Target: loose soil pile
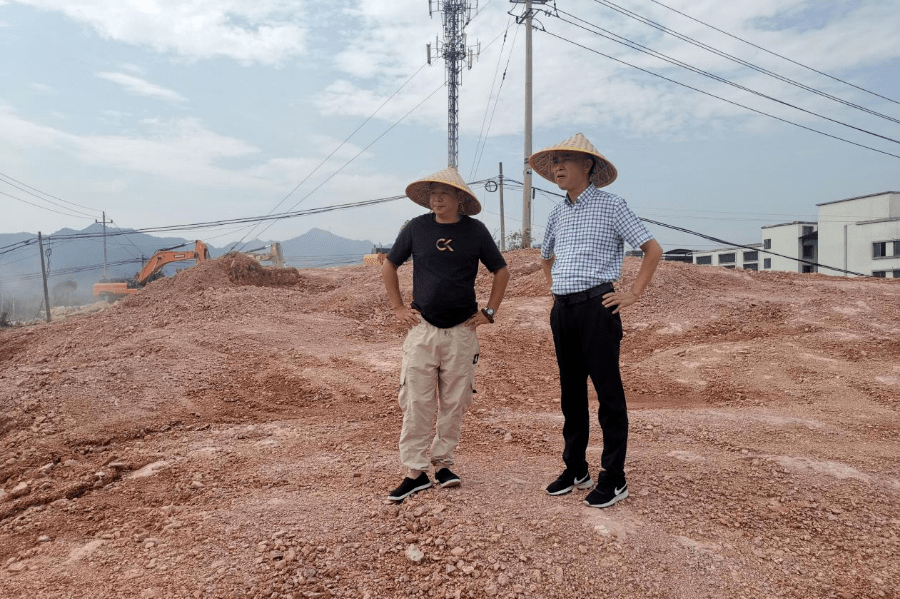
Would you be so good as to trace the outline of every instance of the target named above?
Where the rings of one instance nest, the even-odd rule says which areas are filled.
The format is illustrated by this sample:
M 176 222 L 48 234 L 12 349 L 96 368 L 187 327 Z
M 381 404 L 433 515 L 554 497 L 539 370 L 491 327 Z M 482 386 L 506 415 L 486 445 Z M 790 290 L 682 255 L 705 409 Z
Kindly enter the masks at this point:
M 360 266 L 310 270 L 273 270 L 239 255 L 206 261 L 99 311 L 70 315 L 60 322 L 0 330 L 0 597 L 171 598 L 614 597 L 633 598 L 900 597 L 900 284 L 894 281 L 729 270 L 664 262 L 641 302 L 625 310 L 621 363 L 630 405 L 629 498 L 606 511 L 583 506 L 584 491 L 552 498 L 542 490 L 562 470 L 558 380 L 548 320 L 550 302 L 535 250 L 507 253 L 512 279 L 495 325 L 481 326 L 478 395 L 465 421 L 455 469 L 464 480 L 460 489 L 429 489 L 396 506 L 384 499 L 402 477 L 396 449 L 401 417 L 396 400 L 403 330 L 390 311 L 378 268 Z M 596 475 L 602 439 L 595 423 L 588 455 Z M 482 271 L 476 283 L 482 304 L 490 291 L 491 275 Z M 621 285 L 634 280 L 640 261 L 628 258 Z M 399 270 L 406 298 L 411 288 L 411 266 Z

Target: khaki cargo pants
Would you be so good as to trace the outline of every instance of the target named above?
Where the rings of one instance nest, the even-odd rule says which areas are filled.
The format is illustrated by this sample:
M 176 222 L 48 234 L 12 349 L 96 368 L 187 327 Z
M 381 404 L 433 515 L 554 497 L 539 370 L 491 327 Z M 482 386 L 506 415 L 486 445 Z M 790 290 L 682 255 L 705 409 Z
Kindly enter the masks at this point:
M 400 460 L 407 469 L 426 471 L 429 465 L 428 450 L 431 445 L 431 462 L 437 469 L 454 464 L 453 453 L 459 442 L 463 415 L 473 399 L 475 367 L 479 350 L 476 332 L 463 324 L 447 329 L 438 328 L 423 320 L 410 330 L 404 342 L 399 395 L 398 401 L 403 413 L 403 421 L 399 444 Z M 436 430 L 432 441 L 431 428 L 436 416 Z

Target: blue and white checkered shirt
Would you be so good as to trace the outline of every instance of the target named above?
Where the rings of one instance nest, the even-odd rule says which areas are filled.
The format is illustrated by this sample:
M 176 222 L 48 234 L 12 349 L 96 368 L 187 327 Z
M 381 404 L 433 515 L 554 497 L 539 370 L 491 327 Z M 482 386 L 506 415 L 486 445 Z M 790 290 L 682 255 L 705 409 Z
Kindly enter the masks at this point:
M 635 249 L 653 238 L 645 226 L 629 208 L 623 198 L 600 190 L 591 183 L 573 206 L 566 198 L 552 209 L 546 227 L 540 257 L 546 260 L 555 254 L 556 258 L 552 267 L 552 292 L 557 295 L 576 293 L 619 278 L 624 257 L 624 240 Z

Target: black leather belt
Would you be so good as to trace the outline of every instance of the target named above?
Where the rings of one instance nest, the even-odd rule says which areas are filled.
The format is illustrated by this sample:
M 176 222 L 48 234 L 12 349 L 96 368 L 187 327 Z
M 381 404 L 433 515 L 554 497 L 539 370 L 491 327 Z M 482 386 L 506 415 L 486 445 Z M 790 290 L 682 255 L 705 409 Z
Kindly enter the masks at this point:
M 554 294 L 556 302 L 565 305 L 577 304 L 614 291 L 612 283 L 604 283 L 583 291 L 569 294 L 559 295 Z

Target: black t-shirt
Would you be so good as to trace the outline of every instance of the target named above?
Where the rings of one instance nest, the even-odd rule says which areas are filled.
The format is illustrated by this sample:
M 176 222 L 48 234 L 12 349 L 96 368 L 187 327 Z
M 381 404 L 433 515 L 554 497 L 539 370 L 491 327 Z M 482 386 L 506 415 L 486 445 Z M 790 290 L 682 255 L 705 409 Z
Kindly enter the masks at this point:
M 399 267 L 411 256 L 413 257 L 413 298 L 412 307 L 419 311 L 426 321 L 439 328 L 451 328 L 464 322 L 478 310 L 474 286 L 480 260 L 491 273 L 507 265 L 484 223 L 463 214 L 458 222 L 450 224 L 437 223 L 432 212 L 412 219 L 399 234 L 387 257 L 390 262 Z

